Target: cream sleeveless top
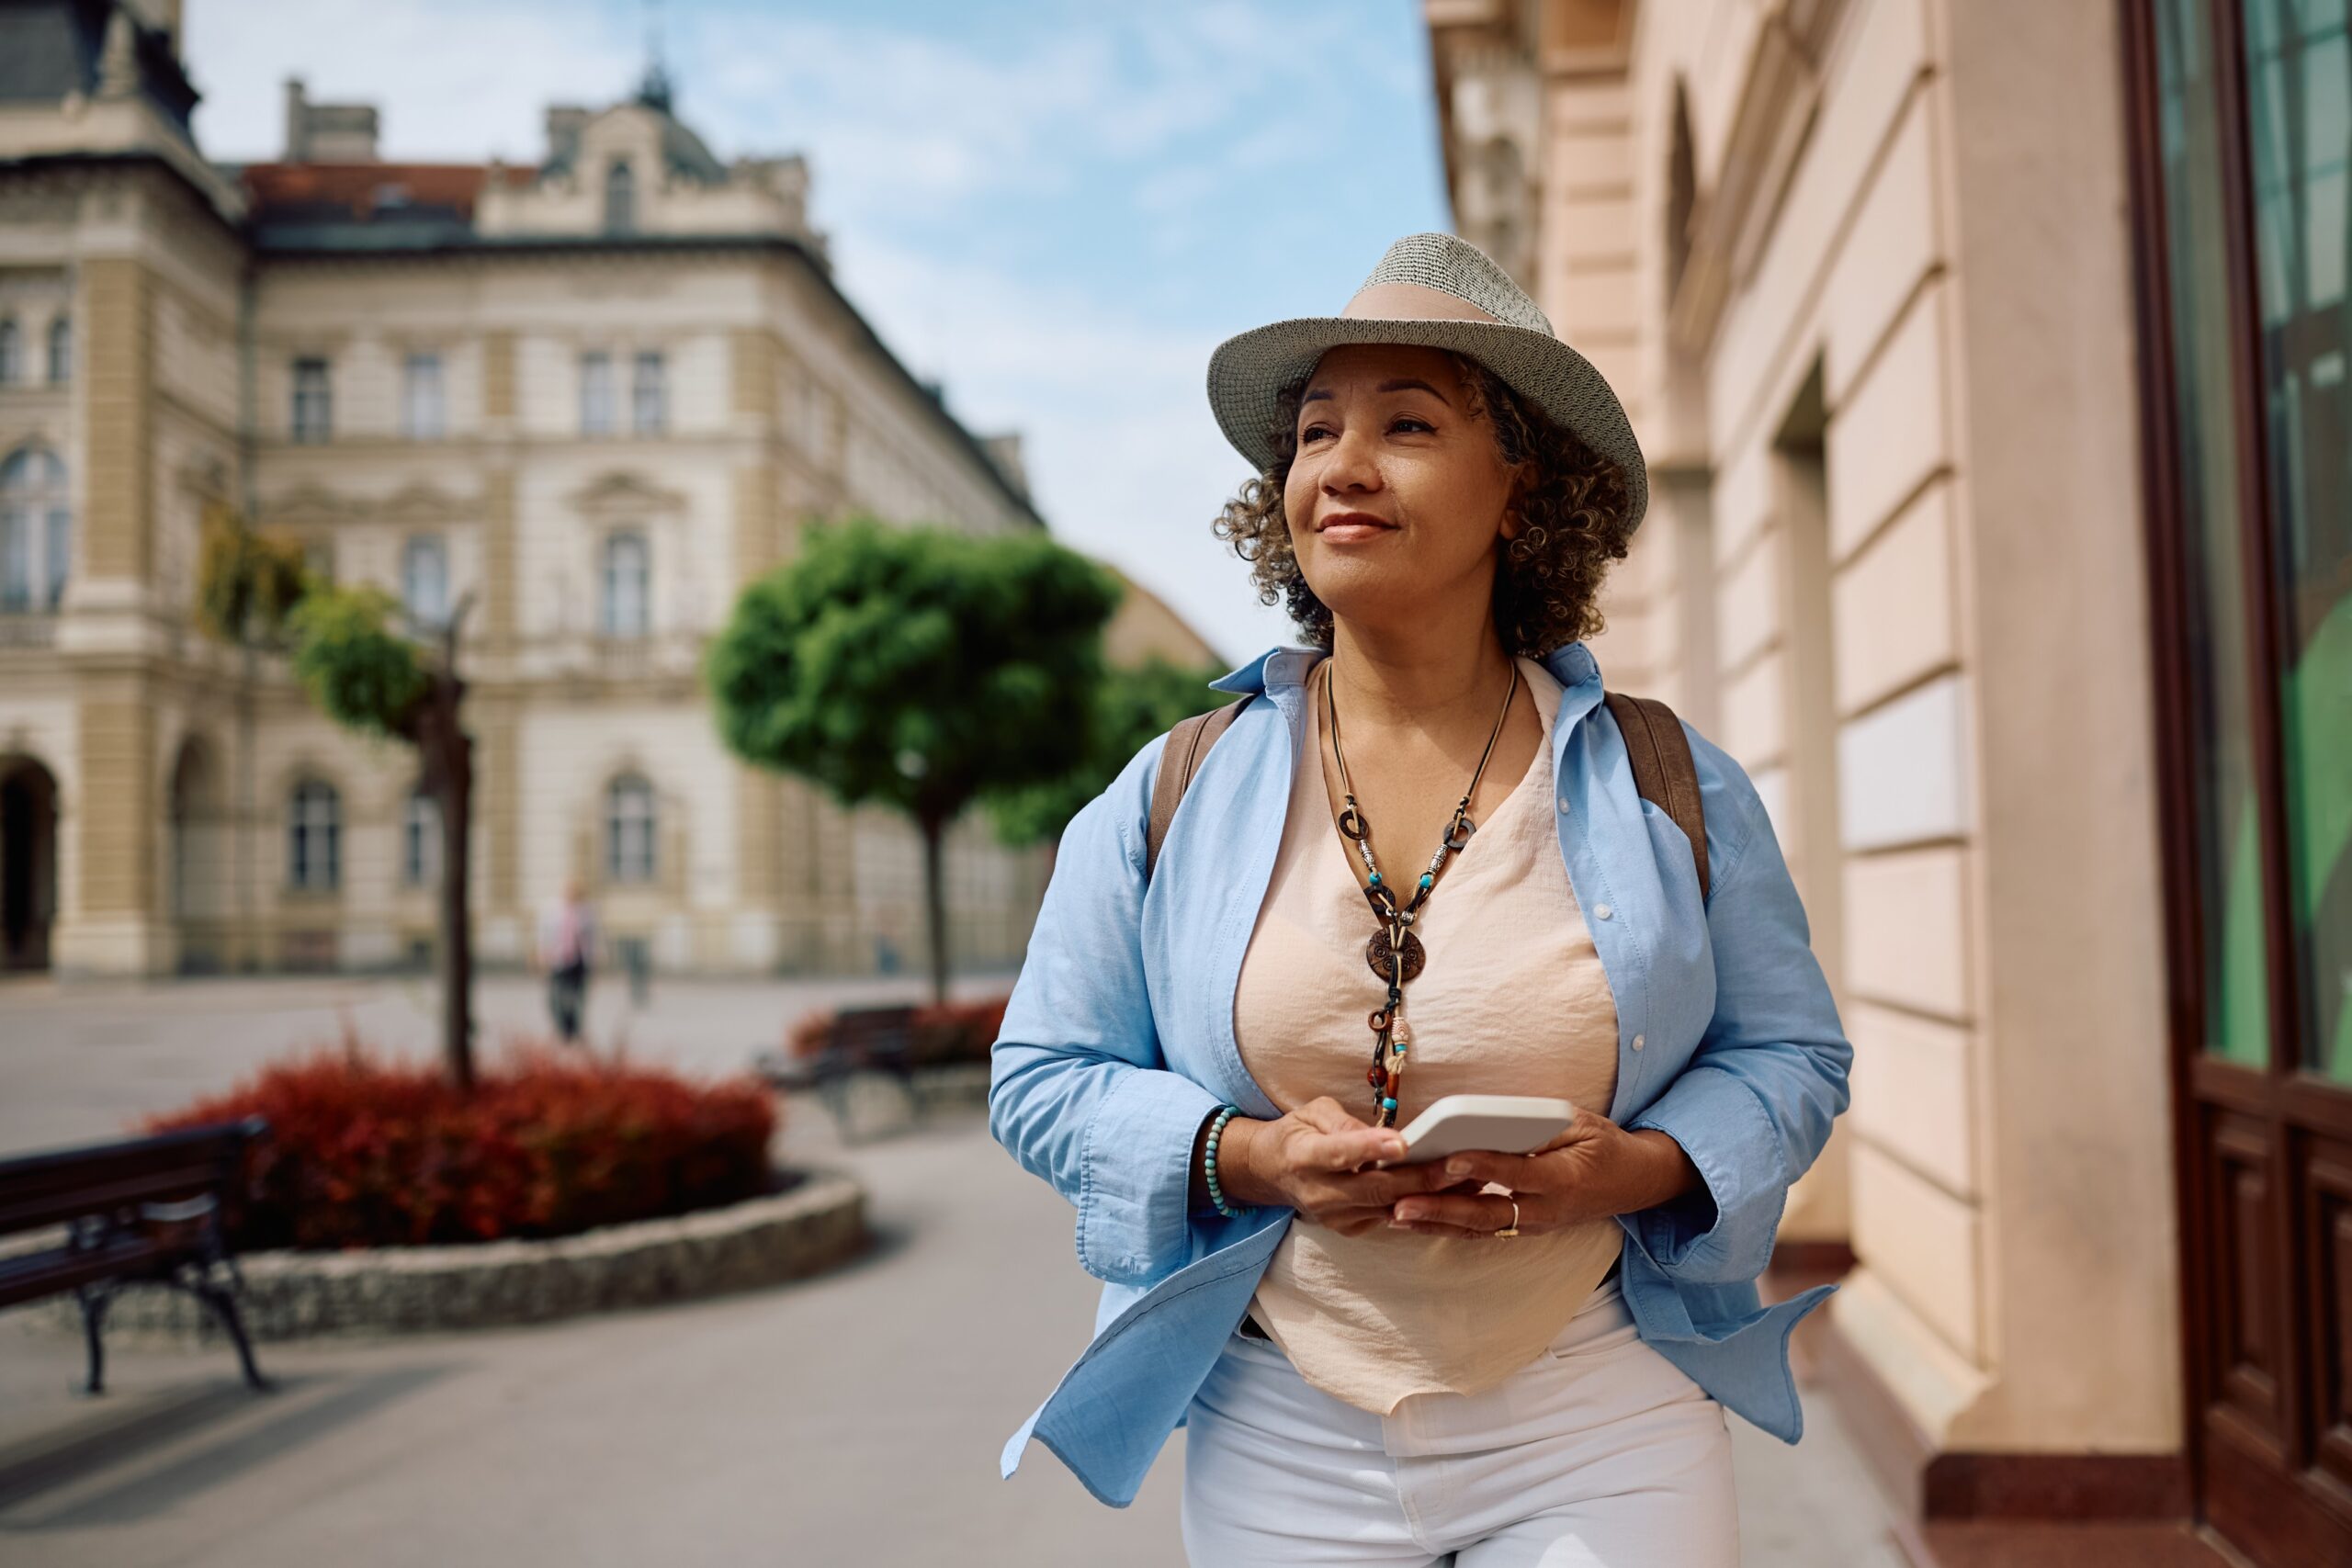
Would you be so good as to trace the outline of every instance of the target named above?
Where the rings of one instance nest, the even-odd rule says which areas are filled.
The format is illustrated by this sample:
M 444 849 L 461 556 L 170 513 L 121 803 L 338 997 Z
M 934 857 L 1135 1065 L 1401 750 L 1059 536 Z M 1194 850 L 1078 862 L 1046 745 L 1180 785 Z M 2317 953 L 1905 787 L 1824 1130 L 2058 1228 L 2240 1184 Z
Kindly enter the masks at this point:
M 1550 734 L 1562 687 L 1538 662 L 1516 661 L 1542 717 L 1545 739 L 1526 773 L 1443 873 L 1416 924 L 1428 962 L 1404 992 L 1413 1036 L 1399 1125 L 1444 1094 L 1470 1092 L 1555 1096 L 1606 1112 L 1615 1091 L 1618 1027 L 1612 995 L 1562 863 L 1554 812 Z M 1613 1218 L 1514 1238 L 1433 1236 L 1381 1225 L 1351 1237 L 1300 1217 L 1293 1222 L 1259 1283 L 1250 1313 L 1308 1382 L 1350 1404 L 1385 1415 L 1415 1393 L 1481 1393 L 1540 1354 L 1606 1276 L 1623 1235 Z M 1351 847 L 1337 832 L 1322 765 L 1330 743 L 1316 695 L 1277 861 L 1241 969 L 1235 1001 L 1235 1033 L 1246 1068 L 1283 1111 L 1328 1093 L 1360 1117 L 1368 1110 L 1371 1036 L 1365 1021 L 1386 989 L 1363 956 L 1374 926 Z M 1374 844 L 1390 878 L 1418 877 L 1432 846 L 1378 838 Z

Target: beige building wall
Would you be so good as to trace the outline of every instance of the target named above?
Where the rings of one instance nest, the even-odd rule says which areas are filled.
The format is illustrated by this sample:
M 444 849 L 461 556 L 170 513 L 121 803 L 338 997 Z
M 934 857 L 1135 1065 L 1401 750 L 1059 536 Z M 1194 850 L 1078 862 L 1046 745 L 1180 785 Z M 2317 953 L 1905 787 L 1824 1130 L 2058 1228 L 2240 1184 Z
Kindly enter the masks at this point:
M 1611 590 L 1598 653 L 1611 683 L 1663 696 L 1744 762 L 1772 811 L 1856 1048 L 1852 1111 L 1791 1201 L 1785 1238 L 1849 1238 L 1859 1262 L 1831 1308 L 1838 1331 L 1940 1450 L 2174 1451 L 2182 1441 L 2171 1191 L 2118 46 L 2109 8 L 2004 0 L 1649 0 L 1642 5 L 1431 5 L 1442 106 L 1450 70 L 1533 72 L 1545 106 L 1524 197 L 1535 237 L 1523 274 L 1564 337 L 1589 352 L 1623 392 L 1655 476 L 1652 513 Z M 1558 47 L 1566 17 L 1583 44 Z

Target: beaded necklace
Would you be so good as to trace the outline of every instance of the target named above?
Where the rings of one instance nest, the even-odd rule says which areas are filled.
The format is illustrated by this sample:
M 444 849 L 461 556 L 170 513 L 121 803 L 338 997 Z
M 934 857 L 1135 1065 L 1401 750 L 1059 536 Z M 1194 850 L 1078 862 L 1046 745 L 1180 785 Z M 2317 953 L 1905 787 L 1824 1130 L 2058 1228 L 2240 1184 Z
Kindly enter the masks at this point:
M 1373 1062 L 1366 1076 L 1374 1096 L 1374 1126 L 1396 1125 L 1399 1093 L 1412 1035 L 1404 1015 L 1403 987 L 1425 966 L 1425 948 L 1410 929 L 1450 857 L 1465 849 L 1476 828 L 1466 813 L 1520 682 L 1516 660 L 1511 660 L 1510 682 L 1479 761 L 1442 839 L 1408 900 L 1401 906 L 1377 865 L 1371 844 L 1371 829 L 1353 795 L 1341 746 L 1329 660 L 1324 660 L 1322 682 L 1327 717 L 1346 806 L 1336 819 L 1340 833 L 1355 846 L 1369 879 L 1363 890 L 1380 927 L 1366 942 L 1365 956 L 1371 970 L 1386 982 L 1385 1001 L 1368 1016 L 1373 1036 Z

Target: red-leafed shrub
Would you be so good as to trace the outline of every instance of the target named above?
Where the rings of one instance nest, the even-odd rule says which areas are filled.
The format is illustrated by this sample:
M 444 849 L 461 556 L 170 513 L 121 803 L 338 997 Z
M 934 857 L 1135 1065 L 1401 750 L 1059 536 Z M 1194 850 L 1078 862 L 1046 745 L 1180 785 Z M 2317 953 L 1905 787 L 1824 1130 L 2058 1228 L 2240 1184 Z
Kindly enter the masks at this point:
M 433 1066 L 384 1063 L 361 1051 L 328 1052 L 266 1068 L 233 1090 L 149 1122 L 150 1132 L 259 1115 L 268 1119 L 270 1135 L 249 1152 L 246 1189 L 229 1223 L 238 1247 L 320 1249 L 562 1235 L 605 1224 L 720 1206 L 765 1191 L 775 1106 L 766 1089 L 751 1079 L 700 1084 L 655 1069 L 592 1061 L 542 1048 L 520 1050 L 480 1073 L 472 1094 L 461 1093 Z

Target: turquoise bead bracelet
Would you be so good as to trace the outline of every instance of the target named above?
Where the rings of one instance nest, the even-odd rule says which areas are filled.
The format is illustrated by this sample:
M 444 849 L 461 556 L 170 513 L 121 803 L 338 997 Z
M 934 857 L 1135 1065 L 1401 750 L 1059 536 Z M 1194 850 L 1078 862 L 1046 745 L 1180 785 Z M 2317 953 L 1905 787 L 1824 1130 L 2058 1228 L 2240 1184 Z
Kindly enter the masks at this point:
M 1207 1134 L 1204 1153 L 1206 1185 L 1210 1196 L 1219 1213 L 1227 1217 L 1238 1217 L 1245 1210 L 1228 1204 L 1220 1187 L 1217 1169 L 1217 1147 L 1225 1124 L 1239 1111 L 1237 1106 L 1226 1105 L 1217 1112 Z

